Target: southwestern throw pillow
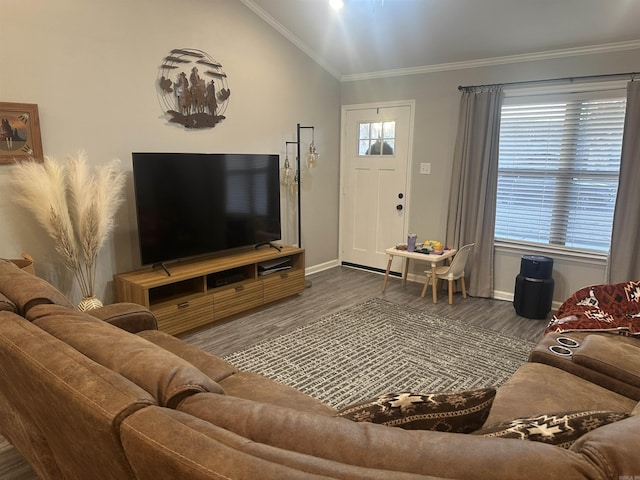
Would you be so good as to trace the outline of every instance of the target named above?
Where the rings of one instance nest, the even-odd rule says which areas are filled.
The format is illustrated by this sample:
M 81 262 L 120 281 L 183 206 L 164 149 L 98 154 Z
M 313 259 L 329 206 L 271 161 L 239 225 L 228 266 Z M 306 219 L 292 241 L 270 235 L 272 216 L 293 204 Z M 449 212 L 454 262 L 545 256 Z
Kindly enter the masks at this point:
M 628 413 L 620 413 L 604 411 L 578 411 L 548 414 L 516 419 L 483 428 L 473 433 L 475 435 L 482 435 L 488 437 L 510 438 L 535 441 L 551 444 L 564 448 L 569 448 L 578 438 L 594 429 L 629 417 Z
M 482 426 L 487 417 L 496 393 L 494 387 L 474 390 L 445 393 L 414 393 L 406 392 L 386 394 L 374 399 L 344 408 L 338 412 L 336 416 L 360 422 L 369 422 L 408 429 L 463 433 L 469 433 L 478 429 Z

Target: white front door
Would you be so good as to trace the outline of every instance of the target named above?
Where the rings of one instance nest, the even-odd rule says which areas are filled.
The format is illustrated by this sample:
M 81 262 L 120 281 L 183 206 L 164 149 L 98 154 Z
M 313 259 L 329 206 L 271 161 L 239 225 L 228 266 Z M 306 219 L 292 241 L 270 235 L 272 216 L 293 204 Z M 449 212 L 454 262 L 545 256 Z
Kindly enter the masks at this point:
M 385 269 L 387 262 L 386 249 L 406 241 L 407 229 L 408 167 L 411 163 L 411 152 L 414 105 L 412 101 L 392 104 L 344 106 L 342 110 L 341 167 L 341 211 L 340 216 L 341 262 L 376 269 Z

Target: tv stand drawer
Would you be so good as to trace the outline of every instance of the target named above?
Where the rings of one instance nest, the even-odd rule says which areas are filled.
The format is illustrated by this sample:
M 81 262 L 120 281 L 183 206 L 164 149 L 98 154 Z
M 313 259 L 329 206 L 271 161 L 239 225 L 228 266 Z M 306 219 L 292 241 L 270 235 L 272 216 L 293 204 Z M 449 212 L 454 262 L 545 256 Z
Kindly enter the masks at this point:
M 263 305 L 262 284 L 254 281 L 250 283 L 246 283 L 238 286 L 214 293 L 213 297 L 214 315 L 215 320 L 217 320 Z
M 270 275 L 263 278 L 262 282 L 264 286 L 264 302 L 269 303 L 304 291 L 304 270 L 292 269 Z
M 189 330 L 214 321 L 214 300 L 212 295 L 206 295 L 198 298 L 179 301 L 173 304 L 152 309 L 153 314 L 155 315 L 158 322 L 158 329 L 170 334 L 174 334 Z

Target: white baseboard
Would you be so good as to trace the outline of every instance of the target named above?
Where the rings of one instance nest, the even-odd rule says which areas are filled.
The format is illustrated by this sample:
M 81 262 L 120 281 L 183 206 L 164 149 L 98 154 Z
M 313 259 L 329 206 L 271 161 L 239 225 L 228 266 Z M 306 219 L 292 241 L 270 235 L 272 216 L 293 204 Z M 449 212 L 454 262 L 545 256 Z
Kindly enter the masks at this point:
M 514 293 L 512 292 L 507 292 L 494 290 L 493 293 L 492 298 L 499 300 L 502 300 L 512 302 L 514 298 Z
M 425 279 L 425 275 L 419 275 L 411 273 L 408 273 L 407 277 L 407 281 L 410 281 L 418 283 L 424 285 Z
M 305 269 L 305 274 L 307 275 L 320 272 L 340 265 L 340 261 L 336 259 L 325 263 L 309 267 Z M 492 297 L 493 299 L 513 302 L 514 296 L 513 292 L 502 291 L 494 290 Z M 410 272 L 407 277 L 408 281 L 424 284 L 425 279 L 424 275 L 418 275 Z M 563 303 L 558 301 L 552 301 L 552 309 L 555 310 Z
M 514 298 L 514 293 L 510 292 L 494 290 L 492 296 L 493 299 L 511 302 L 513 302 Z M 423 283 L 425 278 L 414 274 L 408 274 L 408 280 L 414 282 Z M 557 310 L 563 302 L 556 301 L 552 301 L 552 310 Z
M 316 265 L 305 268 L 305 275 L 309 275 L 314 273 L 318 273 L 325 270 L 339 266 L 340 262 L 336 259 L 331 261 Z
M 503 300 L 513 302 L 514 297 L 514 293 L 513 292 L 509 292 L 499 291 L 494 290 L 493 294 L 493 298 L 499 300 Z M 552 301 L 552 310 L 557 310 L 563 302 L 556 301 Z

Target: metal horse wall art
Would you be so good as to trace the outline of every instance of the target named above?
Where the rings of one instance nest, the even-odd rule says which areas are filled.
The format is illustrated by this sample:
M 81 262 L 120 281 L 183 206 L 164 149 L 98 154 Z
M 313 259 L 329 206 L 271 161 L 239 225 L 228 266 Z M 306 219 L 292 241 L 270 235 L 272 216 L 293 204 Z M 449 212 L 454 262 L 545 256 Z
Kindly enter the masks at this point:
M 222 69 L 222 65 L 214 60 L 202 51 L 193 49 L 173 49 L 160 66 L 158 85 L 159 96 L 164 112 L 170 116 L 169 122 L 181 124 L 187 128 L 211 128 L 225 118 L 224 114 L 231 93 L 227 83 L 227 76 Z

